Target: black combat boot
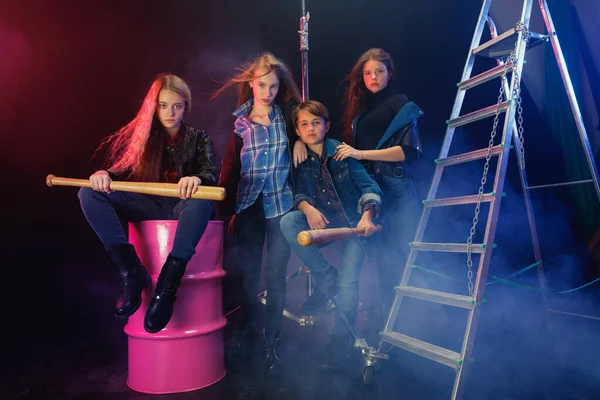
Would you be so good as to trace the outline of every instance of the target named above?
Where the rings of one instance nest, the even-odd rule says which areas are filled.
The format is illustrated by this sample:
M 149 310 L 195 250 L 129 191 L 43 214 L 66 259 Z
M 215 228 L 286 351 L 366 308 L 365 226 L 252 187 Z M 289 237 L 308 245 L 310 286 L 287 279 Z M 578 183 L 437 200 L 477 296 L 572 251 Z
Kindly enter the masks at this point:
M 176 300 L 176 293 L 186 268 L 187 262 L 169 255 L 160 272 L 155 290 L 153 294 L 151 302 L 145 316 L 144 323 L 144 327 L 147 332 L 156 333 L 162 330 L 168 323 L 172 317 L 173 309 L 173 304 Z
M 137 255 L 134 247 L 130 244 L 117 244 L 113 245 L 105 245 L 105 248 L 118 270 L 121 283 L 121 287 L 116 302 L 114 310 L 115 317 L 125 318 L 135 313 L 141 304 L 143 290 L 151 284 L 151 278 L 146 269 L 141 263 Z
M 280 337 L 280 332 L 271 330 L 263 329 L 262 334 L 264 342 L 264 358 L 265 362 L 264 366 L 265 370 L 265 374 L 267 377 L 278 378 L 283 375 L 283 365 L 279 357 L 278 349 Z

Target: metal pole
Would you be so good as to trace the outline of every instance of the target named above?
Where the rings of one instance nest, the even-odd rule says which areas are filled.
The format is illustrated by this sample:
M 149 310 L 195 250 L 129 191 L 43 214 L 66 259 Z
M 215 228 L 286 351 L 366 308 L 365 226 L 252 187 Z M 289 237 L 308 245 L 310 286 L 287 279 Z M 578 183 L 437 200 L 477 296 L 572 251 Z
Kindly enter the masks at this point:
M 306 11 L 306 7 L 305 0 L 301 0 L 302 8 L 302 15 L 300 19 L 300 29 L 298 32 L 300 36 L 301 68 L 302 68 L 302 100 L 305 101 L 309 100 L 309 87 L 308 64 L 308 53 L 309 49 L 308 36 L 308 25 L 310 14 Z
M 301 0 L 302 14 L 300 21 L 300 29 L 298 32 L 300 36 L 301 67 L 302 71 L 302 101 L 309 101 L 309 86 L 308 63 L 308 53 L 309 49 L 308 36 L 308 23 L 310 15 L 306 10 L 306 0 Z M 310 272 L 307 276 L 307 290 L 309 298 L 313 293 L 313 284 L 312 275 Z

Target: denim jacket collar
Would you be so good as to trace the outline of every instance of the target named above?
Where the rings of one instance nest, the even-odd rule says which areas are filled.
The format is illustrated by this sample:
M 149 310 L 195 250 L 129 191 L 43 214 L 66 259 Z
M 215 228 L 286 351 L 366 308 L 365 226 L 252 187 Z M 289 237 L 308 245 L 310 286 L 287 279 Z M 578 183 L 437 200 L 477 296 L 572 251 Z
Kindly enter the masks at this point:
M 424 115 L 424 113 L 422 109 L 412 101 L 403 106 L 396 115 L 386 130 L 375 149 L 380 149 L 386 141 L 390 139 L 399 129 L 411 121 L 416 119 Z M 360 114 L 352 121 L 352 129 L 353 141 L 355 141 L 357 129 L 357 124 L 358 120 L 362 114 Z

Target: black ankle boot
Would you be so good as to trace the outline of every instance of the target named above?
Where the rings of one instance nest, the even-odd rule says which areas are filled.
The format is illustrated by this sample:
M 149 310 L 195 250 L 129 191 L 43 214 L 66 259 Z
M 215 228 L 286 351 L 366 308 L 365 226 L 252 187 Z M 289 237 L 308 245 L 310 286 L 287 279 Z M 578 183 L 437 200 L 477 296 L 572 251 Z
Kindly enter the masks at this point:
M 302 304 L 302 312 L 307 315 L 314 315 L 319 313 L 327 304 L 331 298 L 337 294 L 337 282 L 338 272 L 336 268 L 330 266 L 325 272 L 320 274 L 314 273 L 312 274 L 313 280 L 313 294 Z
M 265 362 L 264 366 L 266 375 L 272 377 L 280 377 L 283 373 L 283 365 L 279 357 L 279 353 L 278 349 L 280 337 L 280 332 L 263 329 L 262 334 L 264 342 L 264 358 Z
M 116 244 L 114 245 L 105 245 L 105 248 L 113 262 L 117 267 L 121 283 L 121 287 L 116 302 L 114 310 L 115 316 L 122 318 L 128 317 L 137 311 L 142 302 L 142 293 L 145 288 L 150 285 L 151 279 L 146 269 L 141 263 L 137 255 L 134 247 L 130 244 Z
M 144 326 L 145 330 L 151 333 L 156 333 L 163 329 L 171 319 L 173 310 L 173 304 L 176 300 L 176 292 L 179 286 L 187 264 L 187 262 L 169 255 L 160 272 L 155 290 L 144 320 Z

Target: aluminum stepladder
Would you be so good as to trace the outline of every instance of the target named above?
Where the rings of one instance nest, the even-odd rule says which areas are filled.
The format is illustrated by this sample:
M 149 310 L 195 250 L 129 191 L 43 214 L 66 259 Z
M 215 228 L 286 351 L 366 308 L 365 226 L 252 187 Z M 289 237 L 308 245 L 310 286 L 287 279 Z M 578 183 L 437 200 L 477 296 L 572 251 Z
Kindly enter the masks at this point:
M 452 368 L 456 373 L 451 399 L 461 398 L 465 388 L 467 370 L 476 333 L 477 323 L 493 247 L 510 150 L 512 141 L 519 160 L 519 168 L 534 250 L 542 292 L 546 292 L 541 256 L 529 194 L 529 190 L 537 188 L 528 185 L 525 172 L 522 136 L 522 127 L 514 121 L 520 106 L 520 81 L 526 47 L 547 41 L 551 42 L 583 146 L 592 179 L 564 184 L 583 183 L 593 183 L 599 201 L 600 195 L 598 172 L 573 88 L 546 0 L 537 0 L 549 35 L 542 35 L 528 32 L 533 0 L 524 0 L 520 18 L 515 27 L 496 37 L 493 28 L 491 41 L 480 44 L 482 33 L 486 24 L 492 0 L 484 0 L 457 92 L 431 185 L 423 209 L 417 230 L 409 254 L 400 284 L 396 289 L 396 296 L 380 338 L 378 354 L 387 346 L 398 347 Z M 431 344 L 394 331 L 403 297 L 408 297 L 461 308 L 468 310 L 468 316 L 461 348 L 458 352 Z M 468 258 L 469 296 L 420 288 L 408 285 L 418 252 L 441 252 L 466 253 Z M 422 242 L 432 208 L 474 203 L 476 207 L 473 227 L 467 243 L 428 243 Z M 443 171 L 446 167 L 485 158 L 484 176 L 478 194 L 449 198 L 436 198 Z M 452 156 L 448 156 L 456 127 L 494 116 L 494 127 L 488 148 Z M 498 77 L 502 79 L 500 95 L 497 104 L 460 116 L 466 90 Z M 472 243 L 481 203 L 490 203 L 483 243 Z M 476 76 L 470 77 L 476 56 L 484 56 L 499 59 L 508 58 L 497 66 Z M 498 157 L 493 189 L 490 193 L 483 193 L 490 157 Z M 498 118 L 501 113 L 505 114 L 501 142 L 497 145 L 493 145 Z M 472 281 L 471 253 L 480 253 L 474 284 Z M 506 81 L 508 72 L 512 72 L 510 86 Z M 374 364 L 373 360 L 366 360 L 367 367 Z

